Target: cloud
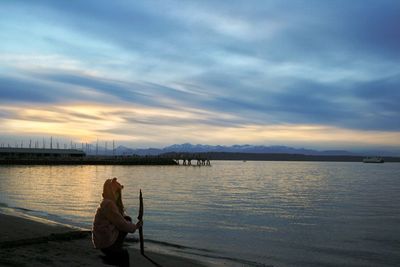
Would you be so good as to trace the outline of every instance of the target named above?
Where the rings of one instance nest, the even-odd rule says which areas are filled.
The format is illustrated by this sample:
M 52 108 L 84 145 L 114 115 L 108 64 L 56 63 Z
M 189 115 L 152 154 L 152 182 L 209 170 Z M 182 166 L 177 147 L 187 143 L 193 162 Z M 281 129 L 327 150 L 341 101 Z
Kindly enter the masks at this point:
M 74 86 L 85 87 L 93 89 L 99 92 L 104 93 L 108 95 L 115 96 L 121 99 L 136 100 L 141 97 L 143 97 L 143 95 L 139 90 L 135 90 L 134 85 L 124 84 L 120 82 L 107 80 L 100 77 L 91 77 L 86 75 L 82 75 L 70 73 L 44 73 L 42 74 L 36 74 L 41 78 L 47 80 L 64 84 L 70 86 Z
M 254 143 L 261 144 L 267 141 L 271 144 L 280 144 L 284 142 L 288 145 L 294 145 L 307 144 L 312 147 L 317 147 L 322 145 L 326 148 L 333 147 L 343 144 L 362 147 L 378 145 L 400 147 L 398 133 L 394 132 L 350 130 L 326 125 L 288 124 L 265 125 L 249 124 L 218 124 L 210 125 L 207 121 L 213 113 L 203 112 L 203 121 L 197 121 L 198 115 L 202 111 L 194 110 L 188 110 L 179 112 L 167 109 L 141 108 L 135 108 L 130 106 L 92 105 L 65 104 L 56 106 L 50 105 L 43 105 L 39 107 L 27 105 L 22 109 L 11 106 L 0 106 L 0 113 L 7 113 L 6 117 L 0 117 L 0 121 L 3 127 L 0 131 L 2 137 L 0 141 L 5 142 L 4 136 L 9 136 L 16 132 L 23 136 L 36 139 L 46 136 L 52 136 L 57 140 L 66 140 L 70 138 L 76 142 L 93 142 L 97 140 L 108 141 L 114 140 L 118 142 L 141 147 L 152 146 L 161 146 L 166 143 L 180 143 L 190 140 L 197 143 L 225 144 L 246 143 Z M 228 120 L 233 118 L 226 114 L 221 114 L 217 120 Z M 171 119 L 171 123 L 164 123 Z
M 55 100 L 54 98 L 44 92 L 51 88 L 43 84 L 36 82 L 32 82 L 21 79 L 8 77 L 0 76 L 0 101 L 5 102 L 5 101 L 34 102 L 51 102 Z
M 84 102 L 124 105 L 128 104 L 142 107 L 161 108 L 167 108 L 176 111 L 175 116 L 181 111 L 192 107 L 199 110 L 207 110 L 215 114 L 204 119 L 200 113 L 197 118 L 189 118 L 194 123 L 225 126 L 256 123 L 262 125 L 285 123 L 316 124 L 326 124 L 353 129 L 398 131 L 400 127 L 398 122 L 399 112 L 397 103 L 400 97 L 396 89 L 399 82 L 398 76 L 390 77 L 374 81 L 340 84 L 323 83 L 309 80 L 288 79 L 282 87 L 277 90 L 265 88 L 261 84 L 253 83 L 252 87 L 248 86 L 246 80 L 241 77 L 237 80 L 220 73 L 206 75 L 192 81 L 191 85 L 182 85 L 187 90 L 182 90 L 176 85 L 167 86 L 154 83 L 137 83 L 105 79 L 98 77 L 74 73 L 43 72 L 34 74 L 26 81 L 22 78 L 17 79 L 3 78 L 2 87 L 11 89 L 1 91 L 4 100 L 11 101 L 63 102 L 67 101 Z M 156 121 L 139 118 L 135 118 L 131 121 L 136 123 L 163 124 L 167 123 L 179 125 L 179 121 L 170 116 Z M 234 119 L 226 120 L 219 120 L 218 113 L 227 114 L 232 114 Z M 26 88 L 30 88 L 31 95 L 25 92 Z
M 145 132 L 124 124 L 141 125 L 143 129 L 170 128 L 172 132 L 179 128 L 198 130 L 205 136 L 210 137 L 202 127 L 227 134 L 236 133 L 236 129 L 252 126 L 263 127 L 286 125 L 312 125 L 359 131 L 399 132 L 399 74 L 400 40 L 397 27 L 400 23 L 400 4 L 394 1 L 255 1 L 251 4 L 241 1 L 220 2 L 210 1 L 193 2 L 185 1 L 124 1 L 112 2 L 84 1 L 70 3 L 43 0 L 34 2 L 12 1 L 1 3 L 0 14 L 2 21 L 0 28 L 0 101 L 3 105 L 11 103 L 23 109 L 30 103 L 66 106 L 88 105 L 89 114 L 84 110 L 59 117 L 75 123 L 81 121 L 102 121 L 95 130 L 86 133 L 118 134 Z M 31 121 L 33 126 L 43 130 L 42 126 L 60 122 L 52 115 L 44 116 L 22 113 L 16 114 L 3 111 L 2 118 Z M 113 110 L 116 114 L 90 112 L 92 106 L 110 106 L 142 109 L 141 113 L 134 113 L 131 109 L 124 115 L 121 110 Z M 264 139 L 249 133 L 256 140 Z
M 42 79 L 38 76 L 34 77 L 27 73 L 20 72 L 18 76 L 14 75 L 0 75 L 0 103 L 6 103 L 10 102 L 19 103 L 28 103 L 35 102 L 39 104 L 42 103 L 58 103 L 68 101 L 100 101 L 105 98 L 103 93 L 84 87 L 84 84 L 80 85 L 68 86 L 64 84 L 54 82 L 49 79 Z M 113 96 L 109 96 L 109 100 L 114 98 Z

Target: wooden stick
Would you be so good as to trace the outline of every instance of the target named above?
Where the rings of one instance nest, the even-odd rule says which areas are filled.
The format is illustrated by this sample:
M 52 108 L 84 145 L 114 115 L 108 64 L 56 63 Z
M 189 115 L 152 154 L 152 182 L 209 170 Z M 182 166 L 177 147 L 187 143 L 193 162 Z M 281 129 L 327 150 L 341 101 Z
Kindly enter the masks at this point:
M 144 213 L 143 202 L 142 191 L 140 190 L 139 200 L 140 202 L 138 218 L 138 220 L 142 221 L 143 219 L 143 211 Z M 139 228 L 140 247 L 141 254 L 144 255 L 144 245 L 143 230 L 143 226 Z

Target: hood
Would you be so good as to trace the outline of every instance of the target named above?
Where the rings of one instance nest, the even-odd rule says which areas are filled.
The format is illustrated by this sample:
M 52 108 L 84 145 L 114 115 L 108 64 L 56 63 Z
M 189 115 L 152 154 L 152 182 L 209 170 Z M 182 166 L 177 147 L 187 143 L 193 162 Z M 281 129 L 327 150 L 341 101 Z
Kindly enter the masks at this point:
M 113 179 L 107 179 L 104 184 L 103 187 L 103 191 L 102 195 L 104 199 L 108 199 L 114 201 L 115 201 L 115 197 L 112 186 L 112 183 L 114 179 L 116 180 L 116 178 L 112 178 Z
M 103 186 L 103 194 L 102 194 L 104 199 L 109 199 L 113 201 L 115 201 L 117 197 L 118 196 L 114 193 L 117 192 L 118 192 L 120 197 L 121 193 L 121 190 L 125 187 L 118 182 L 116 177 L 114 177 L 114 178 L 106 180 Z

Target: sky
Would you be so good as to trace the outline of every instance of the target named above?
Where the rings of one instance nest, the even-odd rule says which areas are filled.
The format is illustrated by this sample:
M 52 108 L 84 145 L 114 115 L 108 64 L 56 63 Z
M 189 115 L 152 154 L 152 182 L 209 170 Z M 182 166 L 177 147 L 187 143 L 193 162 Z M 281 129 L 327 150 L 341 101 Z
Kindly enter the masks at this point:
M 135 147 L 161 147 L 175 143 L 280 145 L 321 149 L 381 149 L 400 151 L 400 2 L 396 0 L 343 0 L 184 1 L 33 1 L 1 0 L 0 6 L 0 143 L 26 142 L 30 139 L 40 140 L 44 137 L 77 142 L 94 142 L 98 140 L 114 140 L 119 144 Z

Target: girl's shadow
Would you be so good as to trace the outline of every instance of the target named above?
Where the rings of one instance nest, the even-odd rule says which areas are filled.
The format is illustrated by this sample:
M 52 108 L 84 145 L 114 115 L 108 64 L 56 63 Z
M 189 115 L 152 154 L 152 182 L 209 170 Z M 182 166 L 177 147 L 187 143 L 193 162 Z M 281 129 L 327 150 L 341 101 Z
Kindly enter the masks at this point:
M 100 258 L 101 258 L 103 263 L 109 265 L 121 267 L 128 267 L 130 266 L 129 259 L 129 254 L 127 250 L 125 249 L 124 249 L 109 255 L 101 255 Z
M 111 255 L 101 255 L 100 258 L 101 258 L 103 263 L 109 265 L 121 267 L 129 267 L 130 265 L 130 260 L 128 250 L 124 249 L 119 252 Z M 147 260 L 151 262 L 154 266 L 159 267 L 164 267 L 146 255 L 143 255 Z

